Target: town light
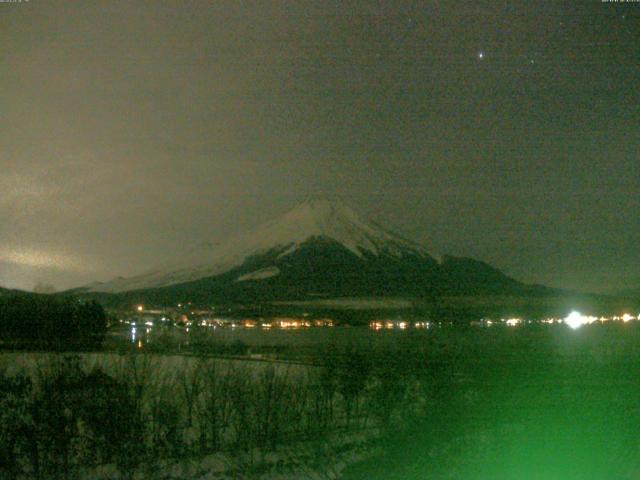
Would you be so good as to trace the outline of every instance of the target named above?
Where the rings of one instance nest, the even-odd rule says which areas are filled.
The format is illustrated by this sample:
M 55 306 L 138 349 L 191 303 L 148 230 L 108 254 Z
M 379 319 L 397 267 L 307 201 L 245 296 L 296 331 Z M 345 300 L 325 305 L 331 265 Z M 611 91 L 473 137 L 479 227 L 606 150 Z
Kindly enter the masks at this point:
M 564 319 L 564 323 L 573 329 L 576 329 L 587 323 L 587 318 L 577 311 L 573 311 Z

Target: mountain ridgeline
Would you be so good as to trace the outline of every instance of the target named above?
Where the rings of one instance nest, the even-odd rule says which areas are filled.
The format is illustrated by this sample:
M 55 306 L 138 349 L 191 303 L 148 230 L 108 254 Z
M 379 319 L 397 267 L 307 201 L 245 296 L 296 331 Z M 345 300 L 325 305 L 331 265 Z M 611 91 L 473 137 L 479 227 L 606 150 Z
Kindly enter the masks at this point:
M 438 261 L 421 245 L 405 239 L 373 223 L 361 219 L 354 211 L 340 203 L 325 201 L 305 202 L 277 220 L 260 227 L 250 234 L 234 238 L 222 245 L 202 247 L 173 260 L 163 266 L 134 277 L 116 279 L 110 282 L 93 284 L 75 292 L 98 297 L 109 303 L 133 300 L 162 304 L 170 304 L 187 300 L 205 304 L 220 302 L 256 303 L 283 300 L 301 300 L 313 298 L 401 296 L 423 298 L 448 295 L 518 294 L 535 291 L 539 288 L 522 284 L 483 262 L 466 258 L 446 256 Z

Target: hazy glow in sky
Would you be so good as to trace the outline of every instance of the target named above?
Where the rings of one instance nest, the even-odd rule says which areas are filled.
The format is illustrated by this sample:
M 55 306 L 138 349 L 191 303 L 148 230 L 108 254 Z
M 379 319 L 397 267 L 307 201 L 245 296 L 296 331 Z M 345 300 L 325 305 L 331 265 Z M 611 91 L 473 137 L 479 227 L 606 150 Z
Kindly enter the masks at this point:
M 338 196 L 360 213 L 426 245 L 434 252 L 470 256 L 490 263 L 521 280 L 571 288 L 602 289 L 640 284 L 640 222 L 634 221 L 638 211 L 640 97 L 636 34 L 640 29 L 637 4 L 592 2 L 330 2 L 111 2 L 88 0 L 81 2 L 0 2 L 0 97 L 1 113 L 0 146 L 0 284 L 28 289 L 40 280 L 63 287 L 145 271 L 181 250 L 203 242 L 216 242 L 281 214 L 309 195 Z
M 0 262 L 6 262 L 28 267 L 41 267 L 58 268 L 74 270 L 83 270 L 83 263 L 73 256 L 59 253 L 55 253 L 38 250 L 27 251 L 15 249 L 0 249 Z

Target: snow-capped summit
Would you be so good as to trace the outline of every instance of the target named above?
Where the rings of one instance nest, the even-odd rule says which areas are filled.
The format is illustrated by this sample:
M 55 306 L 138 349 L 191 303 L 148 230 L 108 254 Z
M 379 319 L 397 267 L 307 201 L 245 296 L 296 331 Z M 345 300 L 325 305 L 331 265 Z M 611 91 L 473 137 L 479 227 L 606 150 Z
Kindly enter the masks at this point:
M 275 221 L 265 225 L 247 237 L 247 246 L 258 249 L 270 248 L 277 245 L 289 245 L 291 249 L 310 238 L 317 237 L 323 237 L 331 239 L 339 243 L 360 257 L 365 251 L 376 256 L 383 252 L 399 255 L 407 251 L 411 251 L 417 254 L 427 255 L 426 249 L 417 244 L 404 239 L 371 222 L 364 220 L 350 208 L 341 202 L 322 199 L 306 201 L 284 215 Z
M 277 219 L 259 227 L 252 232 L 233 238 L 220 245 L 207 244 L 175 259 L 158 268 L 130 278 L 121 278 L 97 285 L 93 285 L 87 290 L 97 292 L 119 292 L 169 286 L 223 274 L 241 266 L 251 259 L 275 252 L 274 262 L 289 256 L 311 241 L 323 240 L 345 249 L 358 259 L 380 257 L 401 259 L 409 257 L 435 263 L 424 247 L 401 237 L 371 222 L 365 220 L 341 202 L 324 199 L 317 199 L 304 202 Z M 280 271 L 276 265 L 263 265 L 254 272 L 245 270 L 235 281 L 260 280 L 279 275 Z

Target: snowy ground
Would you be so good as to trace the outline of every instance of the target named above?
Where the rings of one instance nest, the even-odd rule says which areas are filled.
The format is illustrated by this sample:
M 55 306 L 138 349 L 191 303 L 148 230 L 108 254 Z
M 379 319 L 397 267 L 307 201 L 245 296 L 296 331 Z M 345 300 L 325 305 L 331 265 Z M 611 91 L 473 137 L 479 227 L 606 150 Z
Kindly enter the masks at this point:
M 310 441 L 310 435 L 287 437 L 272 450 L 263 447 L 246 450 L 234 449 L 234 441 L 229 441 L 215 453 L 199 453 L 199 433 L 203 427 L 203 419 L 194 413 L 193 426 L 186 426 L 186 406 L 183 388 L 192 386 L 188 379 L 200 368 L 205 368 L 202 362 L 215 363 L 222 378 L 227 368 L 233 371 L 234 378 L 251 377 L 256 385 L 264 385 L 270 369 L 283 380 L 272 384 L 288 390 L 298 382 L 309 382 L 309 370 L 316 367 L 236 360 L 200 358 L 176 355 L 122 355 L 111 353 L 88 353 L 78 355 L 83 369 L 88 372 L 97 367 L 115 378 L 136 377 L 132 385 L 140 384 L 145 392 L 142 396 L 146 415 L 152 410 L 157 395 L 172 399 L 175 405 L 180 406 L 176 414 L 181 426 L 180 441 L 182 452 L 173 459 L 164 457 L 152 462 L 145 460 L 133 471 L 128 472 L 132 477 L 122 474 L 122 469 L 114 464 L 101 465 L 95 468 L 78 467 L 79 478 L 89 480 L 152 479 L 180 480 L 193 479 L 209 480 L 220 479 L 337 479 L 347 466 L 367 458 L 375 452 L 373 445 L 378 433 L 371 422 L 356 423 L 348 429 L 340 421 Z M 65 354 L 12 352 L 0 354 L 0 372 L 6 378 L 24 372 L 36 382 L 62 367 L 66 358 L 76 356 Z M 275 393 L 270 401 L 288 402 L 289 396 L 282 397 Z
M 131 473 L 134 480 L 239 480 L 243 479 L 262 480 L 328 480 L 339 479 L 344 469 L 353 464 L 371 457 L 377 453 L 373 440 L 378 434 L 373 428 L 357 433 L 337 434 L 320 442 L 299 442 L 265 454 L 255 450 L 252 454 L 237 455 L 220 453 L 197 458 L 189 458 L 176 461 L 160 461 L 153 465 L 147 465 Z M 82 480 L 119 480 L 123 478 L 114 465 L 106 465 L 83 474 Z

